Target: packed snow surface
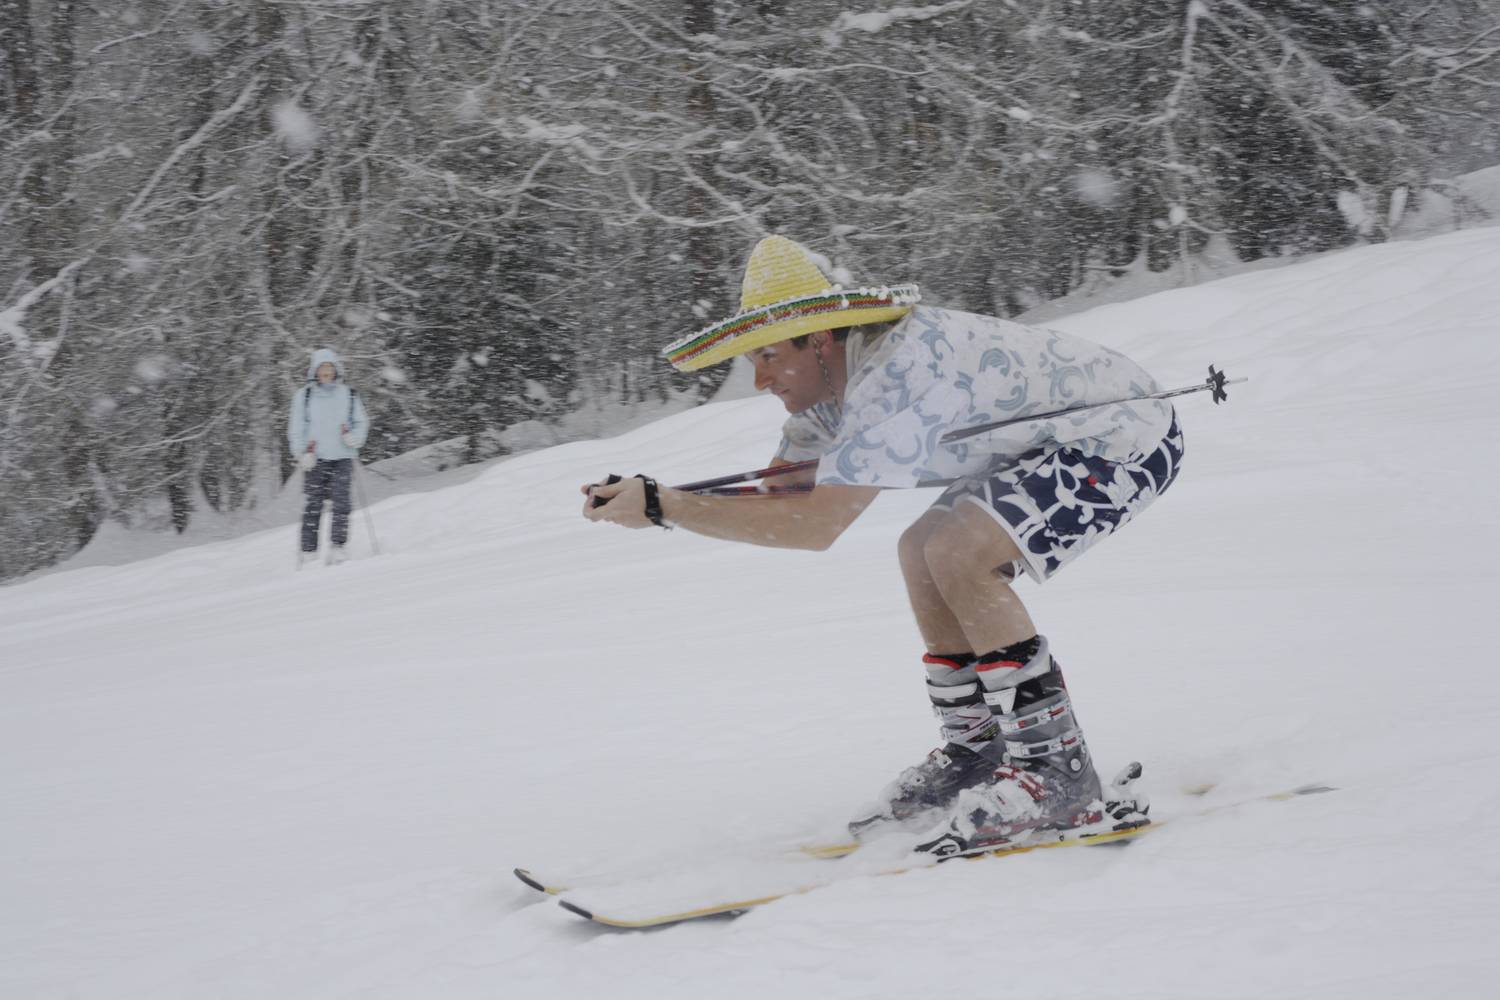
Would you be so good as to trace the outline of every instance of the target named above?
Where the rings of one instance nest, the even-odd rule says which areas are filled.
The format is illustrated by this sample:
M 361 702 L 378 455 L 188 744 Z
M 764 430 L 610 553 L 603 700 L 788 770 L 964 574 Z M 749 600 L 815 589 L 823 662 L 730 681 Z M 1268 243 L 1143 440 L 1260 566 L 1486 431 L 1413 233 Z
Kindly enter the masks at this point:
M 1044 587 L 1019 586 L 1059 657 L 1103 773 L 1139 758 L 1159 817 L 1320 781 L 1338 792 L 1184 818 L 1124 847 L 1071 849 L 845 882 L 727 919 L 635 934 L 584 923 L 510 877 L 514 865 L 584 877 L 708 865 L 730 883 L 766 851 L 829 835 L 868 797 L 933 745 L 917 642 L 895 564 L 895 538 L 933 494 L 887 493 L 828 553 L 787 552 L 585 522 L 577 485 L 615 471 L 683 481 L 765 464 L 784 415 L 770 397 L 711 404 L 613 438 L 539 450 L 442 489 L 387 498 L 372 507 L 381 555 L 356 514 L 353 562 L 295 572 L 290 526 L 120 565 L 61 571 L 0 590 L 0 995 L 9 998 L 639 998 L 890 997 L 1390 998 L 1495 996 L 1500 909 L 1499 674 L 1495 669 L 1500 456 L 1496 448 L 1500 227 L 1356 249 L 1065 317 L 1053 324 L 1126 351 L 1172 387 L 1202 380 L 1209 363 L 1248 380 L 1217 408 L 1202 394 L 1177 401 L 1189 447 L 1181 479 L 1150 511 Z

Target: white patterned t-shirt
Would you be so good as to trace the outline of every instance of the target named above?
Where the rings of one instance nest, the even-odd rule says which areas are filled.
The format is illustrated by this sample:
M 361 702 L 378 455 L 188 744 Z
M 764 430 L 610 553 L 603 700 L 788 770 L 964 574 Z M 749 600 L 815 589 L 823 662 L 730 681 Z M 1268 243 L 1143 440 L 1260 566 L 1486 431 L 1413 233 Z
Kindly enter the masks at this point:
M 1005 427 L 949 445 L 940 444 L 942 434 L 969 426 L 1155 392 L 1158 384 L 1133 361 L 1107 347 L 1053 330 L 1030 327 L 997 318 L 919 305 L 882 337 L 866 346 L 854 360 L 842 408 L 826 402 L 787 419 L 777 457 L 790 461 L 819 458 L 816 483 L 908 488 L 924 480 L 966 478 L 1000 467 L 1036 448 L 1071 447 L 1087 455 L 1121 462 L 1153 450 L 1168 430 L 1174 413 L 1163 400 L 1132 401 Z

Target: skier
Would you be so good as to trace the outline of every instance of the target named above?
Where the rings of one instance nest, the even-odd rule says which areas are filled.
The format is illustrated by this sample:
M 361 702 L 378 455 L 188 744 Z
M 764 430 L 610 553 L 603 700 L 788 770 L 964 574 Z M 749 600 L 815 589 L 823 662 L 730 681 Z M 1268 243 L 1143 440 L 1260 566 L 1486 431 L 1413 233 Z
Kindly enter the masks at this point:
M 740 313 L 670 345 L 663 354 L 685 372 L 744 354 L 753 365 L 756 388 L 778 395 L 789 414 L 773 466 L 817 458 L 816 472 L 796 473 L 812 490 L 778 499 L 703 496 L 670 489 L 642 476 L 584 486 L 586 518 L 634 528 L 675 526 L 720 539 L 817 551 L 828 548 L 881 491 L 943 477 L 955 481 L 899 538 L 899 562 L 925 651 L 920 660 L 943 744 L 899 775 L 849 828 L 858 837 L 893 828 L 934 831 L 926 850 L 976 850 L 1026 837 L 1034 830 L 1074 829 L 1104 821 L 1102 789 L 1060 671 L 1013 585 L 1022 573 L 1040 584 L 1142 511 L 1177 475 L 1184 444 L 1171 404 L 1158 400 L 1123 403 L 1008 426 L 944 446 L 939 438 L 949 430 L 1157 391 L 1156 383 L 1138 364 L 1107 348 L 1063 333 L 919 303 L 916 285 L 836 288 L 810 252 L 790 239 L 771 235 L 755 246 L 744 273 Z M 1124 778 L 1113 791 L 1110 816 L 1142 819 Z
M 306 385 L 293 396 L 288 421 L 288 444 L 304 474 L 303 488 L 305 504 L 301 527 L 299 564 L 316 557 L 320 521 L 325 500 L 332 500 L 331 546 L 326 559 L 331 564 L 343 561 L 351 507 L 351 484 L 353 465 L 369 431 L 369 417 L 356 391 L 345 383 L 343 363 L 333 350 L 325 348 L 313 352 L 306 374 Z

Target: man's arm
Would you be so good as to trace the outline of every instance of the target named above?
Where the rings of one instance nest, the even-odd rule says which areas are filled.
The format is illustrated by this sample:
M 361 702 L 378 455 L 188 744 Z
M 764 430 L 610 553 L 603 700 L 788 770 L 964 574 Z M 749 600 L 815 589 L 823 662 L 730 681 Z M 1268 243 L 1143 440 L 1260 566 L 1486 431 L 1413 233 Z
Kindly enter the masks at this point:
M 686 493 L 666 487 L 658 487 L 663 518 L 671 524 L 709 537 L 774 547 L 825 551 L 880 493 L 879 487 L 851 486 L 818 486 L 807 494 L 770 497 L 712 497 Z M 585 516 L 594 521 L 606 521 L 633 528 L 652 526 L 644 515 L 645 497 L 643 480 L 631 478 L 612 484 L 586 487 Z M 603 506 L 592 507 L 594 497 L 609 500 Z

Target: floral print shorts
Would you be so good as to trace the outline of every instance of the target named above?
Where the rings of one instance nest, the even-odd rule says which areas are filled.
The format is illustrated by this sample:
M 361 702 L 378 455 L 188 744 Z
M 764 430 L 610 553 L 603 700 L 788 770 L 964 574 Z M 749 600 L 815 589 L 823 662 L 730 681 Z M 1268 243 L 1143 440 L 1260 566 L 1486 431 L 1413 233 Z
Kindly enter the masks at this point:
M 1088 457 L 1070 447 L 1031 451 L 996 471 L 963 480 L 949 487 L 933 505 L 933 509 L 951 511 L 964 500 L 980 505 L 999 521 L 1021 549 L 1025 571 L 1040 583 L 1134 517 L 1170 486 L 1177 476 L 1184 448 L 1183 436 L 1175 419 L 1156 449 L 1124 462 Z

